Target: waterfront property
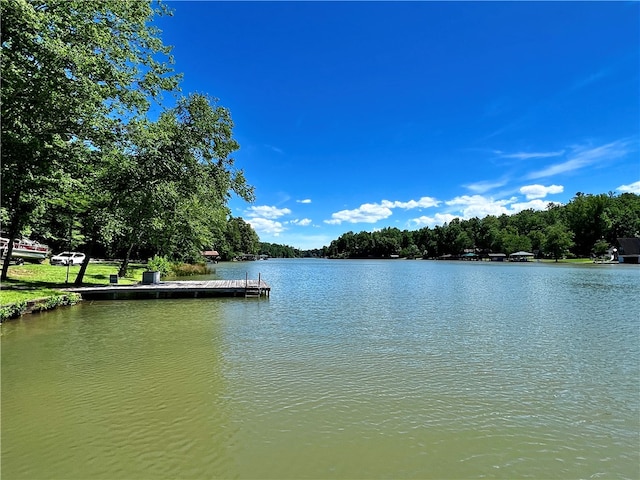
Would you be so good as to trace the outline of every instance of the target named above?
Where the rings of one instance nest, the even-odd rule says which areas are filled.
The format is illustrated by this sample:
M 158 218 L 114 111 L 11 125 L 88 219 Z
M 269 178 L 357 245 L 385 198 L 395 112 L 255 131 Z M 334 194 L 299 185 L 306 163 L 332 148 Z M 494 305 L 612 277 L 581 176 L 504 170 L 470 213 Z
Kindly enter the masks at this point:
M 636 264 L 640 263 L 640 238 L 618 238 L 618 242 L 620 246 L 618 253 L 618 259 L 620 263 L 625 263 Z

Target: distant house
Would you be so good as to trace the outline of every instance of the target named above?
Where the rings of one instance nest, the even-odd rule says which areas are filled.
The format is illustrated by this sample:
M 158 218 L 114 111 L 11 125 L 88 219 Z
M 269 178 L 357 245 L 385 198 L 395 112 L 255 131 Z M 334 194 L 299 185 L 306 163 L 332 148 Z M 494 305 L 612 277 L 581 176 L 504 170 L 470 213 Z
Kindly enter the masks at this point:
M 522 251 L 518 251 L 520 252 L 516 252 L 509 255 L 510 261 L 523 262 L 525 262 L 534 257 L 533 253 Z
M 619 245 L 618 254 L 618 259 L 619 263 L 636 264 L 640 264 L 640 238 L 618 238 L 617 240 Z
M 506 258 L 506 254 L 502 253 L 489 253 L 488 256 L 490 261 L 492 261 L 503 262 Z
M 212 250 L 201 251 L 202 256 L 206 258 L 207 260 L 212 261 L 216 261 L 220 259 L 220 255 L 219 255 L 218 251 Z

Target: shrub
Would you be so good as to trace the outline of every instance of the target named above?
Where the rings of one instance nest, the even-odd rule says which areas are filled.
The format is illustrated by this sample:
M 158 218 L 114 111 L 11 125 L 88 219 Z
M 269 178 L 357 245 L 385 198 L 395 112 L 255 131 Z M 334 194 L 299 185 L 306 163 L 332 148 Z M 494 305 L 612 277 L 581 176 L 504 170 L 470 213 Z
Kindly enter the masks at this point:
M 147 271 L 159 271 L 161 276 L 165 276 L 169 274 L 172 270 L 172 263 L 164 256 L 160 256 L 156 255 L 147 261 Z
M 0 322 L 21 316 L 26 310 L 27 306 L 27 301 L 21 301 L 16 303 L 0 307 Z
M 184 276 L 199 275 L 205 275 L 211 273 L 211 270 L 203 261 L 202 263 L 193 264 L 181 263 L 173 264 L 172 269 L 174 275 L 178 277 Z

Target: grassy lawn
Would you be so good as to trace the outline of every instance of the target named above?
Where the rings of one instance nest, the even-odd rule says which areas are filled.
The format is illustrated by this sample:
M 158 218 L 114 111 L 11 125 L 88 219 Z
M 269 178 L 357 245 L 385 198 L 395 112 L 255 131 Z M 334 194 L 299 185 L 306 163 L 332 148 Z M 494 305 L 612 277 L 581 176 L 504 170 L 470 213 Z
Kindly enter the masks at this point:
M 0 291 L 0 305 L 6 305 L 25 300 L 33 300 L 59 294 L 58 289 L 68 287 L 72 285 L 80 269 L 79 265 L 69 267 L 69 283 L 66 283 L 67 275 L 67 266 L 53 266 L 46 263 L 42 264 L 33 264 L 13 265 L 9 266 L 8 280 L 2 283 Z M 90 263 L 84 276 L 83 285 L 109 284 L 109 275 L 118 273 L 119 263 L 111 262 Z M 119 283 L 128 284 L 139 282 L 145 269 L 145 265 L 137 264 L 130 264 L 127 276 L 119 279 Z

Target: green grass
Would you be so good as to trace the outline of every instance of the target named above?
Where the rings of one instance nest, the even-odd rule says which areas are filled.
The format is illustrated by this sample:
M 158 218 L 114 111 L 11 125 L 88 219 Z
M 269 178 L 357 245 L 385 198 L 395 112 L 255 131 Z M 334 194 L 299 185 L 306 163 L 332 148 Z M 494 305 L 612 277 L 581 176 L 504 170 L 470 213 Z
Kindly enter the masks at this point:
M 7 305 L 22 301 L 26 301 L 49 297 L 60 294 L 59 289 L 72 286 L 80 269 L 79 265 L 69 267 L 68 283 L 66 283 L 67 275 L 67 266 L 53 266 L 46 263 L 42 264 L 35 264 L 13 265 L 9 267 L 8 280 L 2 283 L 0 291 L 0 305 Z M 102 263 L 90 263 L 84 276 L 83 285 L 109 284 L 109 275 L 116 274 L 120 264 L 113 262 L 106 262 Z M 130 264 L 126 277 L 118 279 L 120 284 L 129 284 L 139 282 L 146 267 L 140 264 Z

